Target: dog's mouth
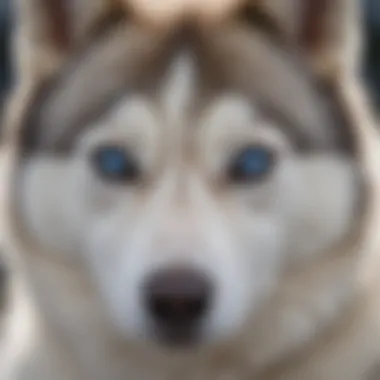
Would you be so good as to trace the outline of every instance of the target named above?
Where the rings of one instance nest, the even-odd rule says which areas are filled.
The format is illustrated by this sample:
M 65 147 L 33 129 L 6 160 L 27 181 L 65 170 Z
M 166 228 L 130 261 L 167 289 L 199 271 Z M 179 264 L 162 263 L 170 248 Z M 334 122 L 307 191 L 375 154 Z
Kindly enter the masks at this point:
M 154 332 L 154 339 L 159 345 L 164 346 L 169 349 L 179 349 L 184 350 L 193 348 L 197 346 L 201 343 L 201 329 L 197 326 L 192 326 L 176 324 L 169 325 L 159 325 L 155 327 Z

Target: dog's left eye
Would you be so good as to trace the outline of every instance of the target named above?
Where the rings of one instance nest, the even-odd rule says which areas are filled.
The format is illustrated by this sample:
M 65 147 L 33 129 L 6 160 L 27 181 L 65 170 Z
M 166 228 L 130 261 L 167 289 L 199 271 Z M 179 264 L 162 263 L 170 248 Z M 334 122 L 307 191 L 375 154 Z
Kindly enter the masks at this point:
M 93 155 L 93 164 L 98 175 L 105 179 L 115 181 L 131 181 L 136 180 L 139 174 L 137 163 L 133 158 L 124 148 L 116 146 L 104 146 L 97 149 L 96 150 Z
M 274 165 L 274 153 L 270 149 L 263 146 L 251 146 L 242 150 L 236 155 L 233 158 L 228 170 L 228 175 L 229 179 L 235 182 L 249 182 L 259 180 L 269 174 Z

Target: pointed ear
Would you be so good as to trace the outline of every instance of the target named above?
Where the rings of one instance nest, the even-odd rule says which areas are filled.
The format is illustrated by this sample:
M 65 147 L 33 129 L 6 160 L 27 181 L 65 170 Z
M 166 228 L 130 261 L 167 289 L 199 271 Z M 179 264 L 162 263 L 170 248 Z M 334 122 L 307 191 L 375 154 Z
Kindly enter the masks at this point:
M 83 42 L 97 22 L 111 10 L 117 1 L 105 0 L 15 0 L 15 23 L 16 27 L 15 36 L 16 62 L 19 66 L 18 70 L 19 80 L 25 80 L 25 76 L 30 80 L 42 77 L 57 69 L 68 55 L 79 43 Z
M 357 0 L 255 0 L 259 5 L 276 20 L 286 35 L 300 46 L 302 50 L 307 56 L 312 67 L 321 75 L 328 76 L 342 74 L 348 70 L 353 70 L 357 64 L 361 42 L 361 2 Z

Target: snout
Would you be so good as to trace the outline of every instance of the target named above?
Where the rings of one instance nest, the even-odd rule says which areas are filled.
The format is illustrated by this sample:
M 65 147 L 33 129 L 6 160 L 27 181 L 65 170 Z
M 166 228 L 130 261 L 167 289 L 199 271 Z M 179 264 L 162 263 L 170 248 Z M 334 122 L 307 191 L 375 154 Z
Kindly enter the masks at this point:
M 199 336 L 203 321 L 207 316 L 209 312 L 212 299 L 212 287 L 210 281 L 207 276 L 196 270 L 184 269 L 167 269 L 156 272 L 149 277 L 145 284 L 143 297 L 144 297 L 146 310 L 153 325 L 158 339 L 168 344 L 185 345 L 193 343 Z

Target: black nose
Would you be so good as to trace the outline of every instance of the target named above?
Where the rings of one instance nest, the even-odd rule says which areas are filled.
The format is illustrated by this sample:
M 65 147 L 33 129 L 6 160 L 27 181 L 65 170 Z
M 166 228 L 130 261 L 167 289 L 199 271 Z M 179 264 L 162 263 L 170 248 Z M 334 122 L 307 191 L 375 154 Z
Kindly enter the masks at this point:
M 194 270 L 176 270 L 172 269 L 158 272 L 151 277 L 146 286 L 146 295 L 147 305 L 150 315 L 154 322 L 163 328 L 168 330 L 181 329 L 192 329 L 198 324 L 208 311 L 211 293 L 211 287 L 207 278 L 200 273 Z

